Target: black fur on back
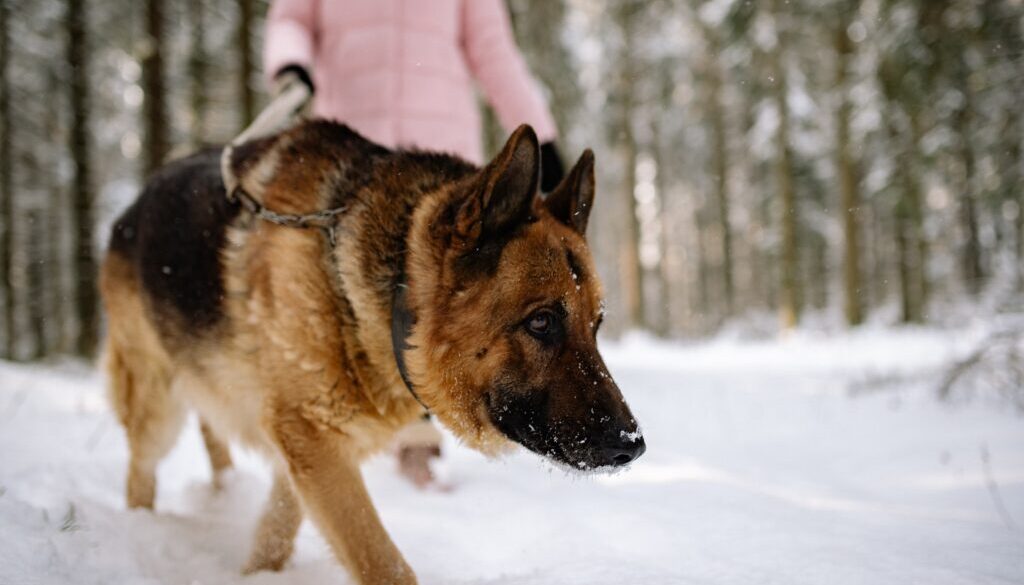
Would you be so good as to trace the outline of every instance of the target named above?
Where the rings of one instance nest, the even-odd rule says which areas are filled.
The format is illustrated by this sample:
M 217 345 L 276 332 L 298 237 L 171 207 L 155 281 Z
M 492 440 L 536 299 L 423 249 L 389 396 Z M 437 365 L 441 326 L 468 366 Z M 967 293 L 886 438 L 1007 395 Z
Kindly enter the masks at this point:
M 225 245 L 226 230 L 242 209 L 227 199 L 220 170 L 221 149 L 209 149 L 167 164 L 151 177 L 136 202 L 124 212 L 114 225 L 109 251 L 130 261 L 159 330 L 167 332 L 168 319 L 191 335 L 199 336 L 224 318 L 223 269 L 220 254 Z M 300 161 L 311 152 L 338 162 L 338 173 L 330 179 L 331 194 L 329 206 L 367 207 L 375 212 L 364 217 L 367 224 L 361 231 L 360 245 L 376 252 L 365 259 L 367 273 L 382 290 L 392 288 L 401 279 L 408 227 L 413 209 L 421 198 L 446 183 L 459 181 L 475 172 L 477 167 L 450 155 L 412 150 L 391 150 L 371 142 L 344 125 L 316 119 L 291 130 L 292 138 L 280 151 L 283 165 L 278 171 L 288 177 L 306 172 L 301 166 L 284 161 Z M 250 142 L 235 149 L 233 164 L 239 177 L 272 146 L 276 137 Z M 265 201 L 272 209 L 276 202 Z
M 176 316 L 197 333 L 216 324 L 223 314 L 222 301 L 224 294 L 221 273 L 220 251 L 224 246 L 227 225 L 239 214 L 240 207 L 226 198 L 220 171 L 220 149 L 209 149 L 166 165 L 150 177 L 141 195 L 114 223 L 109 246 L 110 252 L 124 257 L 133 265 L 141 286 L 153 302 L 157 317 Z

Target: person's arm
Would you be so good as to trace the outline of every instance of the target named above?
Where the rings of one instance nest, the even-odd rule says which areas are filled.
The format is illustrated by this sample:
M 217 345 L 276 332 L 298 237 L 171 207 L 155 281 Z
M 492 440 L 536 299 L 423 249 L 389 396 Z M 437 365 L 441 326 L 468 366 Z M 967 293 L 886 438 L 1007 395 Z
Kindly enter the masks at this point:
M 263 68 L 268 86 L 276 93 L 288 82 L 299 81 L 313 88 L 310 72 L 313 66 L 315 34 L 315 21 L 317 0 L 274 0 L 268 14 L 264 41 Z
M 528 68 L 516 44 L 503 0 L 467 0 L 463 3 L 462 40 L 468 65 L 504 128 L 510 132 L 520 124 L 527 123 L 533 127 L 542 145 L 542 168 L 541 189 L 548 192 L 555 187 L 565 173 L 554 141 L 558 137 L 553 117 Z

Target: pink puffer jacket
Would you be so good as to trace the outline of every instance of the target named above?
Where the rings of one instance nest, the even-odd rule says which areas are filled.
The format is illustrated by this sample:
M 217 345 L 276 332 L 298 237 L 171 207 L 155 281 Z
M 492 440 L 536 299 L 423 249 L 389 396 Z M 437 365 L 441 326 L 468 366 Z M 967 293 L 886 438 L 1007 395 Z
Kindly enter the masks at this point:
M 502 0 L 275 0 L 269 12 L 265 41 L 264 70 L 269 80 L 286 65 L 299 65 L 311 72 L 315 86 L 314 114 L 347 123 L 369 138 L 387 146 L 414 146 L 455 153 L 475 163 L 482 162 L 481 125 L 472 82 L 476 79 L 507 131 L 525 122 L 533 125 L 542 143 L 556 138 L 554 121 L 516 46 Z

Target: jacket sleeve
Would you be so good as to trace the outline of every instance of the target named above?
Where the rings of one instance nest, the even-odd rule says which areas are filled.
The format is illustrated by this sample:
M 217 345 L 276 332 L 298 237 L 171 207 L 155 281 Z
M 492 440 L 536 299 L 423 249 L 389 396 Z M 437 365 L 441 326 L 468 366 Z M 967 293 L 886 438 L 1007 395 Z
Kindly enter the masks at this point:
M 263 69 L 266 82 L 270 85 L 282 68 L 291 65 L 298 65 L 308 71 L 312 71 L 314 50 L 316 6 L 318 0 L 273 0 L 268 14 L 264 40 Z
M 463 48 L 469 68 L 506 130 L 511 131 L 520 124 L 527 123 L 533 127 L 541 143 L 555 140 L 557 132 L 552 115 L 515 42 L 506 8 L 502 0 L 465 0 L 463 4 L 462 37 Z

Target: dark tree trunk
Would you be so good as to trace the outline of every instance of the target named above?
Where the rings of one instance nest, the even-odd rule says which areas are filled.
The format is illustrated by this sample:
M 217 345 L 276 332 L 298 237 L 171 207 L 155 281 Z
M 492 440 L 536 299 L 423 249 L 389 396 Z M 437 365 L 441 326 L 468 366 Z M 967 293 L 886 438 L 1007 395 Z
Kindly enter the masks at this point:
M 57 174 L 51 172 L 46 174 L 45 182 L 49 199 L 47 212 L 45 217 L 47 238 L 45 250 L 46 257 L 45 280 L 47 284 L 46 307 L 49 323 L 46 350 L 46 354 L 63 353 L 69 351 L 69 340 L 67 336 L 67 327 L 71 313 L 68 309 L 68 291 L 65 277 L 69 269 L 67 242 L 65 235 L 69 230 L 64 220 L 67 204 L 61 180 Z M 47 79 L 49 96 L 60 96 L 64 85 L 59 72 L 54 68 L 50 68 Z M 58 141 L 61 131 L 61 116 L 53 115 L 47 121 L 47 137 L 54 141 Z M 50 159 L 55 167 L 59 158 L 55 156 Z
M 855 163 L 851 154 L 850 141 L 850 123 L 851 107 L 848 95 L 847 81 L 850 58 L 853 52 L 853 45 L 847 33 L 848 20 L 857 9 L 858 1 L 848 3 L 841 12 L 845 17 L 839 19 L 839 25 L 833 33 L 837 57 L 836 68 L 836 88 L 840 101 L 836 116 L 837 131 L 836 138 L 836 169 L 840 192 L 841 209 L 844 238 L 843 277 L 844 301 L 844 314 L 848 325 L 853 326 L 861 324 L 863 320 L 862 284 L 860 253 L 860 213 L 861 201 Z
M 189 0 L 188 7 L 191 31 L 190 40 L 190 51 L 188 64 L 190 115 L 190 125 L 189 129 L 190 141 L 194 148 L 201 146 L 206 140 L 206 112 L 208 103 L 207 80 L 207 58 L 205 43 L 205 11 L 204 0 Z
M 709 101 L 708 105 L 711 125 L 713 160 L 713 176 L 715 191 L 716 212 L 721 245 L 721 275 L 724 310 L 724 314 L 727 318 L 734 313 L 735 303 L 732 234 L 730 220 L 730 188 L 729 181 L 730 163 L 726 116 L 723 94 L 723 73 L 717 61 L 719 47 L 712 31 L 706 31 L 705 35 L 709 40 L 710 53 L 708 60 Z
M 982 289 L 985 272 L 979 235 L 977 189 L 975 177 L 975 162 L 972 140 L 973 93 L 969 80 L 971 67 L 960 54 L 956 66 L 956 77 L 963 99 L 961 105 L 953 117 L 953 126 L 958 138 L 959 178 L 960 185 L 959 210 L 960 229 L 961 233 L 960 258 L 962 276 L 967 292 L 976 296 Z
M 895 210 L 895 240 L 897 247 L 897 267 L 900 292 L 901 320 L 906 323 L 923 323 L 926 301 L 926 250 L 923 231 L 923 213 L 919 182 L 916 172 L 917 147 L 916 114 L 911 111 L 906 112 L 910 129 L 909 136 L 897 127 L 892 110 L 897 105 L 890 102 L 888 116 L 889 138 L 898 156 L 900 163 L 896 168 L 898 185 L 900 190 Z
M 657 273 L 659 287 L 660 309 L 658 313 L 658 322 L 654 324 L 655 330 L 660 336 L 667 337 L 671 334 L 674 325 L 672 306 L 673 278 L 671 256 L 672 241 L 671 234 L 672 219 L 673 215 L 669 208 L 668 149 L 664 147 L 660 124 L 654 120 L 651 130 L 657 171 L 656 180 L 656 188 L 659 204 L 659 223 L 660 227 L 659 238 L 660 260 Z
M 620 262 L 620 273 L 628 326 L 633 327 L 643 327 L 645 323 L 643 276 L 640 260 L 639 248 L 640 226 L 636 211 L 636 202 L 634 192 L 636 185 L 636 168 L 638 155 L 630 112 L 627 107 L 623 122 L 623 146 L 624 182 L 622 190 L 624 219 L 623 224 L 624 230 Z
M 0 234 L 0 303 L 0 318 L 3 328 L 2 336 L 3 344 L 0 348 L 0 359 L 10 359 L 14 357 L 15 339 L 12 269 L 14 208 L 13 203 L 12 153 L 10 88 L 10 35 L 9 8 L 7 0 L 0 0 L 0 220 L 2 224 Z
M 631 68 L 636 59 L 635 34 L 634 25 L 643 8 L 638 2 L 623 2 L 619 7 L 619 22 L 623 32 L 623 46 L 619 64 L 617 93 L 620 101 L 620 113 L 617 117 L 618 129 L 622 144 L 623 184 L 621 189 L 623 221 L 623 234 L 619 260 L 620 272 L 620 284 L 624 303 L 627 327 L 643 327 L 645 323 L 643 276 L 639 250 L 640 226 L 636 208 L 635 190 L 637 183 L 636 168 L 639 154 L 633 123 L 633 116 L 635 104 L 635 73 Z
M 45 356 L 47 347 L 46 338 L 46 316 L 45 271 L 45 235 L 42 214 L 39 209 L 34 209 L 26 215 L 28 229 L 26 282 L 28 291 L 27 300 L 28 325 L 32 338 L 32 351 L 29 357 L 33 359 L 40 359 Z
M 780 23 L 781 17 L 788 9 L 783 5 L 781 0 L 773 0 L 773 8 L 778 38 L 777 45 L 772 52 L 774 83 L 774 99 L 779 119 L 776 137 L 776 180 L 781 214 L 782 246 L 780 257 L 780 275 L 779 306 L 782 327 L 786 329 L 794 328 L 799 322 L 802 302 L 800 286 L 799 253 L 798 233 L 799 229 L 799 218 L 793 174 L 789 134 L 788 86 L 784 52 L 784 31 Z
M 76 344 L 76 352 L 84 356 L 95 355 L 98 339 L 98 314 L 96 280 L 96 263 L 93 250 L 93 201 L 89 135 L 89 64 L 86 20 L 84 0 L 68 0 L 66 22 L 68 37 L 66 57 L 69 69 L 70 111 L 70 150 L 74 165 L 73 175 L 71 180 L 73 237 L 75 254 L 75 305 L 79 328 Z
M 163 0 L 146 0 L 146 20 L 147 50 L 142 61 L 143 88 L 145 93 L 144 103 L 145 149 L 144 173 L 147 177 L 163 163 L 169 150 L 169 138 L 167 128 L 170 120 L 167 114 L 163 49 L 164 38 L 163 31 Z
M 255 93 L 252 86 L 254 67 L 252 53 L 252 32 L 254 13 L 253 0 L 238 0 L 239 18 L 237 37 L 239 52 L 239 95 L 243 128 L 249 124 L 255 117 L 256 113 Z

